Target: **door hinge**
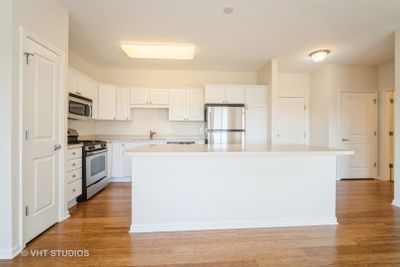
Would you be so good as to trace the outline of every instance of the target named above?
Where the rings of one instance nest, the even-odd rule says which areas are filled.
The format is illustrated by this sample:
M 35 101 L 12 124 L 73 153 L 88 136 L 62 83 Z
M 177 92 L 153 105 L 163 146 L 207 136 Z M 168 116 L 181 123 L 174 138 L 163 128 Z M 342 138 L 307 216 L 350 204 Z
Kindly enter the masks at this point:
M 377 131 L 374 131 L 374 136 L 377 136 Z
M 374 167 L 377 167 L 377 163 L 375 161 L 374 163 Z
M 393 131 L 389 131 L 389 136 L 394 136 L 394 132 Z
M 30 56 L 34 56 L 34 54 L 32 53 L 26 52 L 24 53 L 26 60 L 26 64 L 29 64 L 29 58 Z
M 304 110 L 308 109 L 307 108 L 306 104 L 305 106 L 304 104 Z
M 29 210 L 28 206 L 25 206 L 25 216 L 28 216 L 29 214 Z
M 304 138 L 306 138 L 306 133 L 304 133 Z
M 390 162 L 389 167 L 391 169 L 394 167 L 392 162 L 391 164 Z
M 25 140 L 28 141 L 29 139 L 29 131 L 27 130 L 25 130 Z
M 377 103 L 377 99 L 375 99 L 373 101 L 375 105 Z
M 394 99 L 392 98 L 390 98 L 390 104 L 393 104 L 394 103 Z

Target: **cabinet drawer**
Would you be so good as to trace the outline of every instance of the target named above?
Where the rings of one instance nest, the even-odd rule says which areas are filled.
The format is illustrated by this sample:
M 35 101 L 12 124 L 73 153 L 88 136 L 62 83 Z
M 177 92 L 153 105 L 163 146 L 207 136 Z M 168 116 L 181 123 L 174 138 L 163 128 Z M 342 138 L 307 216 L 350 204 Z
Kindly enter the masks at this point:
M 81 158 L 82 156 L 82 148 L 75 148 L 73 149 L 68 149 L 67 154 L 67 160 L 75 159 L 77 158 Z
M 74 181 L 82 178 L 82 168 L 80 168 L 75 170 L 74 170 L 67 173 L 66 180 L 67 183 L 70 183 Z
M 69 184 L 68 185 L 68 201 L 74 199 L 82 194 L 82 179 L 80 179 L 76 181 Z
M 68 160 L 66 164 L 67 164 L 66 169 L 68 172 L 78 169 L 82 167 L 82 158 L 78 158 L 76 159 Z

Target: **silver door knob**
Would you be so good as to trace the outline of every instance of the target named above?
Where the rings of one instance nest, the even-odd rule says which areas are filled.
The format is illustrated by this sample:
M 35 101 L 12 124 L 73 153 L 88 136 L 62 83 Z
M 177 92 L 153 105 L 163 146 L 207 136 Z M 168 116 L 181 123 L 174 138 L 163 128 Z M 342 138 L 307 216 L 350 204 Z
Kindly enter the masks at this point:
M 351 140 L 344 138 L 343 139 L 342 137 L 342 142 L 347 142 Z
M 57 144 L 53 146 L 54 151 L 60 150 L 62 148 L 61 145 L 62 144 Z

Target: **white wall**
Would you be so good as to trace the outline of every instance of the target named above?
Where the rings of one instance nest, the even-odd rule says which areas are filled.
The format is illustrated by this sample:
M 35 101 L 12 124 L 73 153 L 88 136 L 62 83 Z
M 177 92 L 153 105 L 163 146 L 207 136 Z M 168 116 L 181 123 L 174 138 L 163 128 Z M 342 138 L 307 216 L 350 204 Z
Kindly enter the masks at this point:
M 10 115 L 12 111 L 12 24 L 12 0 L 4 0 L 0 2 L 0 46 L 0 98 L 3 102 L 0 106 L 0 119 L 1 123 L 0 134 L 0 145 L 1 149 L 0 156 L 0 168 L 2 172 L 0 176 L 0 212 L 1 216 L 0 223 L 0 258 L 8 257 L 13 252 L 9 250 L 13 247 L 13 237 L 12 233 L 13 223 L 12 190 L 12 148 L 11 144 L 12 136 L 12 116 Z
M 11 164 L 9 160 L 10 156 L 5 162 L 7 165 L 3 173 L 7 174 L 4 179 L 7 180 L 2 184 L 5 197 L 10 194 L 12 197 L 0 202 L 7 209 L 12 208 L 12 214 L 1 214 L 5 218 L 12 218 L 12 226 L 7 224 L 4 228 L 0 228 L 0 252 L 4 252 L 13 248 L 19 250 L 21 245 L 20 226 L 20 216 L 22 213 L 21 204 L 19 201 L 20 189 L 19 185 L 20 181 L 20 174 L 19 170 L 20 158 L 20 143 L 21 137 L 20 118 L 20 74 L 19 70 L 20 64 L 23 54 L 19 49 L 20 45 L 19 34 L 19 27 L 22 26 L 41 38 L 50 43 L 68 55 L 68 31 L 69 23 L 68 12 L 55 0 L 6 0 L 1 2 L 4 7 L 2 5 L 1 11 L 7 13 L 4 15 L 5 23 L 3 26 L 3 14 L 2 17 L 2 28 L 7 27 L 6 31 L 11 31 L 13 37 L 7 40 L 12 40 L 12 52 L 8 49 L 2 50 L 8 54 L 4 58 L 6 63 L 11 65 L 7 60 L 12 53 L 12 86 L 8 83 L 6 89 L 1 93 L 5 98 L 10 100 L 10 105 L 2 103 L 2 107 L 9 112 L 1 112 L 5 123 L 6 127 L 1 129 L 2 135 L 1 141 L 12 145 L 11 156 Z M 9 246 L 10 242 L 6 239 L 12 232 L 12 247 Z M 9 154 L 9 144 L 4 147 Z M 10 17 L 10 13 L 12 18 L 12 26 L 9 22 Z M 4 43 L 5 47 L 10 43 Z M 5 63 L 2 56 L 2 63 Z M 3 83 L 7 83 L 6 78 Z
M 329 147 L 329 106 L 326 104 L 329 103 L 329 97 L 330 95 L 329 90 L 328 67 L 323 67 L 318 70 L 314 72 L 310 75 L 310 103 L 309 107 L 310 117 L 310 145 L 322 146 Z
M 398 207 L 400 207 L 400 171 L 398 166 L 400 166 L 400 94 L 398 93 L 400 90 L 400 27 L 395 34 L 395 93 L 395 131 L 394 129 L 395 137 L 395 146 L 394 165 L 396 166 L 394 172 L 394 184 L 395 182 L 394 191 L 394 197 L 393 204 Z
M 386 173 L 385 171 L 386 167 L 386 146 L 385 146 L 387 138 L 387 133 L 385 133 L 385 125 L 386 113 L 385 92 L 389 91 L 394 90 L 395 86 L 395 65 L 394 61 L 384 64 L 379 66 L 378 71 L 378 76 L 379 98 L 379 158 L 379 162 L 378 166 L 379 178 L 383 180 L 388 180 L 390 177 L 385 177 Z

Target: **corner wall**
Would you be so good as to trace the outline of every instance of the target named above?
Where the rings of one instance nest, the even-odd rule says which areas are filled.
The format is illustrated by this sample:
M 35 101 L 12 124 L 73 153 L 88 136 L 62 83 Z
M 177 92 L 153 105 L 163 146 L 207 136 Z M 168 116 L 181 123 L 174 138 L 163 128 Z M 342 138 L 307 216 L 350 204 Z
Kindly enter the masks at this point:
M 2 217 L 7 219 L 0 223 L 0 257 L 7 258 L 13 257 L 22 250 L 23 242 L 23 238 L 20 233 L 21 227 L 22 204 L 20 202 L 20 197 L 22 193 L 20 189 L 21 177 L 20 168 L 22 131 L 20 119 L 21 111 L 20 100 L 22 96 L 21 91 L 20 74 L 20 65 L 23 55 L 23 51 L 20 51 L 21 42 L 20 37 L 20 27 L 23 27 L 45 41 L 50 43 L 62 51 L 68 56 L 68 49 L 69 21 L 68 12 L 55 0 L 3 0 L 1 3 L 1 33 L 8 37 L 2 45 L 1 53 L 6 53 L 0 62 L 8 64 L 8 68 L 12 67 L 12 70 L 5 71 L 6 77 L 1 79 L 2 89 L 1 93 L 2 99 L 6 100 L 1 106 L 2 111 L 0 115 L 5 126 L 0 131 L 2 137 L 0 142 L 4 142 L 6 146 L 2 146 L 2 153 L 5 152 L 6 160 L 0 163 L 6 167 L 2 171 L 1 192 L 0 199 L 1 204 Z M 12 214 L 9 213 L 10 209 Z

